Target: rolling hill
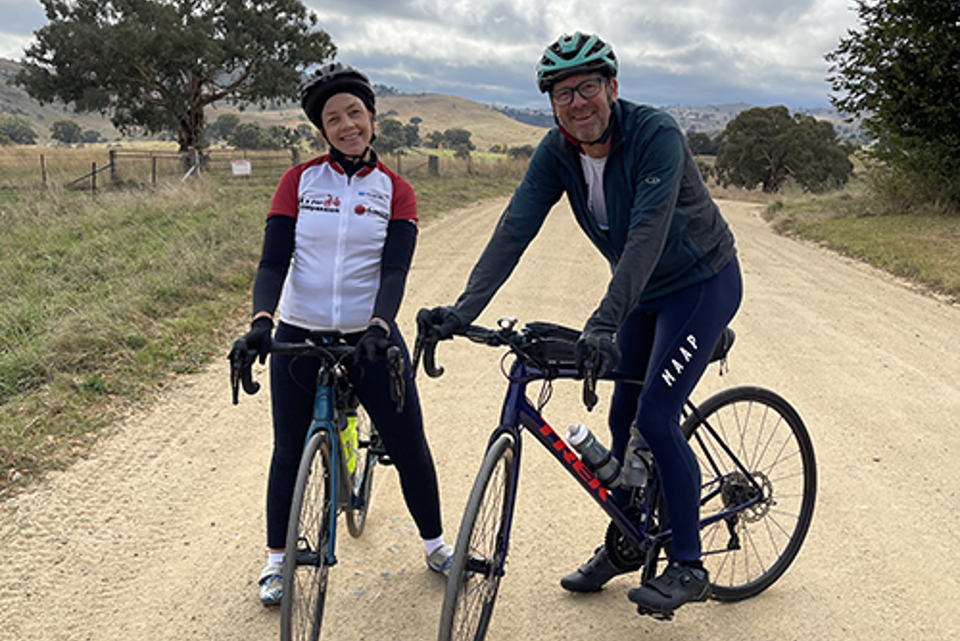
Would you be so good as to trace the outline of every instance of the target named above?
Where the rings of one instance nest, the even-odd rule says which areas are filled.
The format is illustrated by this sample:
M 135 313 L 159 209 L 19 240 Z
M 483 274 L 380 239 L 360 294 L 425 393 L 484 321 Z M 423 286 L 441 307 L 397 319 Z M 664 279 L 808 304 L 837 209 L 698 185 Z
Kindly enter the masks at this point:
M 42 105 L 28 96 L 23 89 L 12 84 L 12 80 L 21 66 L 16 62 L 0 58 L 0 117 L 14 115 L 23 117 L 33 121 L 35 131 L 41 144 L 50 142 L 50 127 L 55 121 L 67 119 L 77 122 L 83 130 L 96 130 L 107 140 L 117 140 L 122 136 L 108 120 L 97 114 L 78 114 L 61 104 Z
M 455 96 L 440 94 L 396 94 L 377 97 L 377 116 L 383 118 L 393 118 L 405 124 L 414 118 L 419 118 L 419 132 L 422 137 L 433 131 L 444 131 L 451 128 L 464 128 L 472 133 L 471 140 L 479 150 L 485 151 L 495 144 L 505 144 L 509 147 L 528 145 L 536 145 L 547 129 L 522 123 L 496 111 L 493 107 Z M 278 124 L 293 128 L 308 121 L 299 108 L 291 104 L 290 108 L 240 111 L 229 107 L 212 108 L 208 113 L 209 121 L 215 120 L 222 113 L 235 113 L 244 121 L 256 122 L 262 126 Z
M 392 94 L 377 97 L 378 116 L 394 118 L 405 124 L 418 117 L 420 136 L 452 128 L 464 128 L 472 133 L 471 139 L 479 151 L 485 151 L 494 145 L 504 144 L 510 147 L 537 144 L 548 128 L 519 121 L 523 114 L 516 110 L 482 104 L 452 95 L 426 93 L 422 94 Z M 76 114 L 62 105 L 39 105 L 20 88 L 9 83 L 20 68 L 16 62 L 0 58 L 0 115 L 20 115 L 33 121 L 41 144 L 50 143 L 50 125 L 61 118 L 75 120 L 84 130 L 95 129 L 108 141 L 121 140 L 120 134 L 107 119 L 97 114 Z M 720 132 L 741 111 L 753 106 L 745 103 L 719 105 L 664 107 L 678 122 L 684 131 L 699 131 L 713 135 Z M 239 110 L 229 106 L 213 106 L 207 112 L 208 123 L 225 113 L 235 113 L 245 122 L 255 122 L 264 127 L 277 124 L 293 128 L 308 121 L 298 107 L 292 104 L 285 108 Z M 831 121 L 843 135 L 845 127 L 850 128 L 833 109 L 802 110 L 816 117 Z M 551 123 L 549 111 L 528 112 L 537 117 L 524 119 L 531 122 Z

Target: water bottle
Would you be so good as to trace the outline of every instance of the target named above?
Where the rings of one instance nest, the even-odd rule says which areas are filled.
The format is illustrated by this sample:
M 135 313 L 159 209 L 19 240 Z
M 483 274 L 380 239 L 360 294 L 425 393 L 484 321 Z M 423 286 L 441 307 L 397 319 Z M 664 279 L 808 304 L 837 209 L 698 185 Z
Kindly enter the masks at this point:
M 340 436 L 343 446 L 343 452 L 348 472 L 351 474 L 355 473 L 358 459 L 358 442 L 357 419 L 357 414 L 356 410 L 348 410 L 342 415 L 343 419 L 340 429 Z
M 625 454 L 620 479 L 620 484 L 625 487 L 632 488 L 641 488 L 646 486 L 648 482 L 652 455 L 646 442 L 640 433 L 634 422 L 630 428 L 630 435 Z
M 568 425 L 568 435 L 567 439 L 571 446 L 581 455 L 581 459 L 603 485 L 609 487 L 617 487 L 620 482 L 620 463 L 603 444 L 599 442 L 588 428 L 582 424 Z

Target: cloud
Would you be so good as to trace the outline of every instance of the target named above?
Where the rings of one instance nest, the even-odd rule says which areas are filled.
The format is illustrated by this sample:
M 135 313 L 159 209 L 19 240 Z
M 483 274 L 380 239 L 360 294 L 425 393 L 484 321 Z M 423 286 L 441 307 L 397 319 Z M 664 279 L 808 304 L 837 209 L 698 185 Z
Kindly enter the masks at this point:
M 676 0 L 669 3 L 627 3 L 620 0 L 529 0 L 523 3 L 431 0 L 365 3 L 362 17 L 336 3 L 306 0 L 338 47 L 340 59 L 365 69 L 373 80 L 406 91 L 451 92 L 480 101 L 523 106 L 547 106 L 534 85 L 534 67 L 544 47 L 561 34 L 578 30 L 598 33 L 613 45 L 620 59 L 624 95 L 643 94 L 651 104 L 697 104 L 736 101 L 797 106 L 825 106 L 828 101 L 824 54 L 834 49 L 847 28 L 855 27 L 857 18 L 846 0 Z
M 596 32 L 612 44 L 621 62 L 622 95 L 656 105 L 750 102 L 758 105 L 783 104 L 793 107 L 828 105 L 825 54 L 835 49 L 847 29 L 857 27 L 857 18 L 851 0 L 672 0 L 666 3 L 628 2 L 621 0 L 433 0 L 366 0 L 360 4 L 326 0 L 304 0 L 338 48 L 338 59 L 362 68 L 374 82 L 390 85 L 402 91 L 451 93 L 478 101 L 521 107 L 547 107 L 546 101 L 537 91 L 534 80 L 535 66 L 545 46 L 564 33 L 576 31 Z M 36 29 L 47 23 L 38 0 L 0 0 L 0 12 L 4 17 L 0 34 L 0 56 L 18 59 Z

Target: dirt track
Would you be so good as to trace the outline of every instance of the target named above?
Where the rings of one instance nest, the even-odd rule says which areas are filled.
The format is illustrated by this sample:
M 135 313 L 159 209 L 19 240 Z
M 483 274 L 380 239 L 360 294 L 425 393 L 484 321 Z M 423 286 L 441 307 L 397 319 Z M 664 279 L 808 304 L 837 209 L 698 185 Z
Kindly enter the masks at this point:
M 819 461 L 820 493 L 813 527 L 797 562 L 775 586 L 750 602 L 688 606 L 670 624 L 637 617 L 625 596 L 634 580 L 618 579 L 599 595 L 570 596 L 558 586 L 559 577 L 580 563 L 600 540 L 604 526 L 600 513 L 538 448 L 528 440 L 511 558 L 490 634 L 491 641 L 510 639 L 828 640 L 960 639 L 956 600 L 960 593 L 960 463 L 960 361 L 952 352 L 960 342 L 960 310 L 878 272 L 810 245 L 778 237 L 760 220 L 757 205 L 722 202 L 737 237 L 745 279 L 745 302 L 733 324 L 739 335 L 723 378 L 711 367 L 697 396 L 746 382 L 774 388 L 795 403 L 812 433 Z M 77 640 L 271 639 L 278 635 L 278 615 L 256 602 L 254 582 L 263 562 L 263 493 L 270 441 L 267 393 L 230 405 L 225 359 L 200 374 L 184 378 L 151 408 L 123 422 L 88 458 L 0 508 L 0 640 Z M 443 579 L 425 570 L 420 543 L 400 498 L 395 472 L 384 468 L 379 474 L 370 521 L 362 539 L 341 538 L 340 563 L 332 572 L 325 639 L 434 640 L 442 598 Z M 441 379 L 419 378 L 429 437 L 437 461 L 448 541 L 453 541 L 488 430 L 495 423 L 504 386 L 496 351 L 462 341 L 443 345 L 438 358 L 448 371 Z M 609 273 L 561 206 L 480 322 L 491 323 L 499 315 L 580 325 L 598 301 Z M 453 302 L 504 204 L 495 201 L 453 214 L 423 229 L 401 317 L 410 341 L 416 308 Z M 605 402 L 590 416 L 577 406 L 577 388 L 558 386 L 545 414 L 557 428 L 579 419 L 603 432 Z

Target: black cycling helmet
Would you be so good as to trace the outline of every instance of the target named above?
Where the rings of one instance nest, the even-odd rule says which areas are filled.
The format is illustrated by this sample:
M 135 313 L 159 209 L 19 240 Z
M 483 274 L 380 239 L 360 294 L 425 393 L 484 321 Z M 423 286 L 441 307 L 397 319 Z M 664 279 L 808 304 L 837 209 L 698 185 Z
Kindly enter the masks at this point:
M 300 91 L 300 101 L 304 112 L 317 128 L 323 131 L 322 116 L 323 107 L 329 98 L 338 93 L 350 93 L 358 96 L 370 112 L 375 115 L 375 95 L 368 77 L 352 66 L 339 62 L 331 62 L 323 65 L 309 76 L 302 85 Z
M 564 34 L 555 42 L 546 48 L 537 66 L 537 79 L 538 87 L 543 94 L 549 92 L 553 84 L 567 77 L 581 73 L 600 72 L 607 78 L 616 77 L 618 69 L 618 61 L 610 45 L 604 42 L 596 35 L 578 32 L 571 35 Z

